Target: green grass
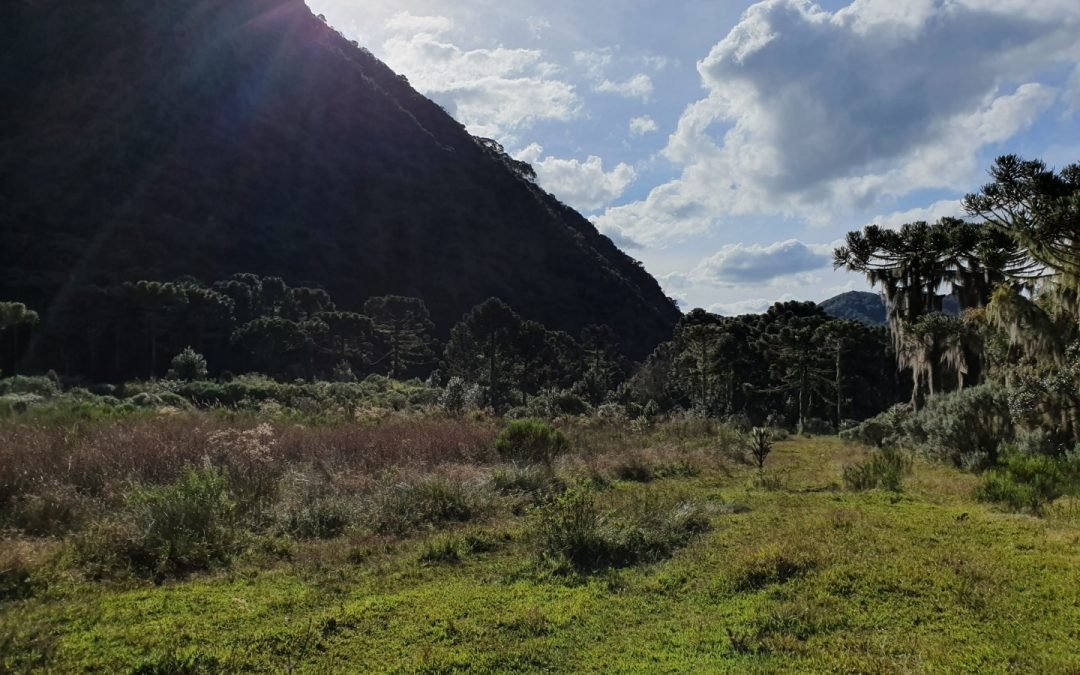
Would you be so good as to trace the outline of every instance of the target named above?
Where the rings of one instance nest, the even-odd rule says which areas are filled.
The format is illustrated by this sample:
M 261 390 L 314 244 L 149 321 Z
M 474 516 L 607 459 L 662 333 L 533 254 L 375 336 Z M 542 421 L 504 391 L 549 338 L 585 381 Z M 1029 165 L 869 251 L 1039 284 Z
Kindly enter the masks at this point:
M 764 469 L 780 487 L 761 489 L 751 468 L 642 482 L 620 482 L 596 495 L 599 507 L 618 513 L 643 500 L 669 504 L 691 501 L 703 505 L 713 527 L 659 562 L 572 576 L 554 574 L 537 560 L 526 517 L 503 517 L 399 541 L 298 541 L 290 559 L 278 563 L 251 554 L 228 569 L 157 586 L 150 582 L 98 583 L 55 571 L 31 598 L 0 602 L 0 671 L 196 672 L 247 671 L 348 672 L 849 672 L 1078 672 L 1080 666 L 1080 527 L 1074 522 L 1002 513 L 971 498 L 976 479 L 947 468 L 916 462 L 902 494 L 878 490 L 853 492 L 842 489 L 842 468 L 865 458 L 865 451 L 832 439 L 802 439 L 777 444 Z

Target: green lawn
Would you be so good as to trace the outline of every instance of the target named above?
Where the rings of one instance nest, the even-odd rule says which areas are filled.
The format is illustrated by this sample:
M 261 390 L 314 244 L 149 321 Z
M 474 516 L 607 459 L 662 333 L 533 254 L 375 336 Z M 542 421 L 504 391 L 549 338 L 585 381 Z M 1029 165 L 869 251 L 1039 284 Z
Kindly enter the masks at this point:
M 432 536 L 485 542 L 453 563 L 421 562 L 431 540 L 377 542 L 341 540 L 303 545 L 287 560 L 271 565 L 264 557 L 235 563 L 229 570 L 166 584 L 89 582 L 59 574 L 32 599 L 0 603 L 0 671 L 193 672 L 248 671 L 349 672 L 1011 672 L 1080 673 L 1080 528 L 1074 523 L 1001 513 L 970 500 L 971 476 L 918 462 L 904 494 L 845 492 L 840 486 L 840 470 L 863 453 L 834 439 L 805 439 L 778 444 L 767 465 L 767 490 L 747 466 L 691 478 L 616 484 L 599 496 L 613 510 L 649 492 L 659 503 L 691 498 L 713 505 L 712 529 L 663 563 L 574 577 L 555 575 L 535 561 L 520 517 L 470 526 Z

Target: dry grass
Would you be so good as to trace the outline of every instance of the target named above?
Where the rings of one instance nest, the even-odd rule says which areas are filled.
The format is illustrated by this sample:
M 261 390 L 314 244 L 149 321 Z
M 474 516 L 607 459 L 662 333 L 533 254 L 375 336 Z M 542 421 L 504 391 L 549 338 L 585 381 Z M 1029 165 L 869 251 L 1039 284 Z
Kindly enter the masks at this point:
M 211 463 L 248 474 L 262 466 L 303 463 L 328 467 L 335 471 L 375 475 L 398 465 L 420 469 L 450 462 L 466 463 L 490 460 L 495 427 L 433 417 L 393 418 L 378 423 L 317 427 L 285 426 L 269 423 L 235 424 L 208 413 L 172 414 L 154 419 L 123 420 L 84 429 L 13 424 L 0 427 L 0 505 L 24 495 L 43 493 L 52 486 L 70 486 L 85 495 L 108 495 L 117 485 L 132 480 L 158 485 L 176 480 L 187 467 Z

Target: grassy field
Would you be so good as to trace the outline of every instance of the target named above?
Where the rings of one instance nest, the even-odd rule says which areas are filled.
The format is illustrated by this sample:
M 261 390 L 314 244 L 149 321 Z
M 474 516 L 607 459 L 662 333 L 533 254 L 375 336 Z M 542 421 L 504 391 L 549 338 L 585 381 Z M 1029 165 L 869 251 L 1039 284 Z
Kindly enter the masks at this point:
M 595 492 L 601 508 L 615 515 L 691 502 L 702 505 L 712 527 L 662 561 L 583 573 L 561 570 L 538 558 L 530 533 L 536 515 L 503 515 L 405 538 L 349 535 L 247 553 L 224 570 L 156 583 L 149 581 L 90 581 L 55 562 L 47 587 L 27 598 L 0 603 L 0 671 L 191 672 L 250 671 L 317 672 L 1016 672 L 1080 673 L 1080 528 L 1073 519 L 1045 519 L 1002 513 L 970 500 L 975 478 L 947 468 L 916 463 L 902 493 L 843 490 L 842 468 L 860 460 L 866 452 L 828 437 L 779 442 L 767 462 L 764 478 L 748 465 L 731 461 L 648 481 L 615 480 Z

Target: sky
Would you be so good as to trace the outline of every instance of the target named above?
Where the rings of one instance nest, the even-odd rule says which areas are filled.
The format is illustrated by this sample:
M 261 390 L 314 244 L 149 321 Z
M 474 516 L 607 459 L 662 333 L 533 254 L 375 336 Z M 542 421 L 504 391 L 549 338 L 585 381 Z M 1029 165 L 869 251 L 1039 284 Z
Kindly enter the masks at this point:
M 541 186 L 588 217 L 606 235 L 649 270 L 685 311 L 699 306 L 721 314 L 755 313 L 781 300 L 822 300 L 848 290 L 870 290 L 861 276 L 833 270 L 831 252 L 848 231 L 873 223 L 886 226 L 963 214 L 960 199 L 986 181 L 986 172 L 996 155 L 1014 153 L 1059 167 L 1080 161 L 1080 4 L 1075 0 L 770 0 L 755 2 L 721 0 L 307 0 L 310 7 L 348 37 L 358 41 L 479 136 L 497 139 L 511 155 L 534 165 Z

